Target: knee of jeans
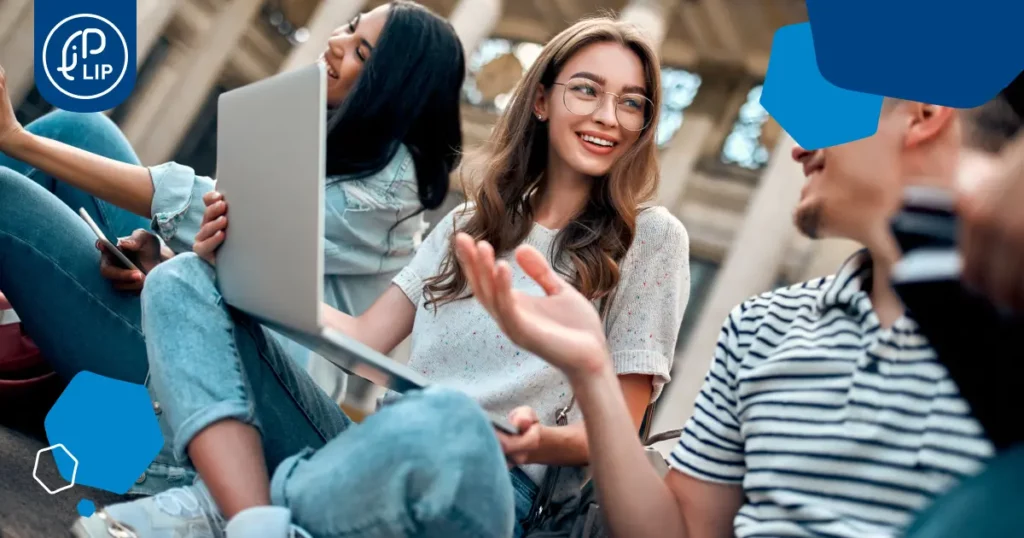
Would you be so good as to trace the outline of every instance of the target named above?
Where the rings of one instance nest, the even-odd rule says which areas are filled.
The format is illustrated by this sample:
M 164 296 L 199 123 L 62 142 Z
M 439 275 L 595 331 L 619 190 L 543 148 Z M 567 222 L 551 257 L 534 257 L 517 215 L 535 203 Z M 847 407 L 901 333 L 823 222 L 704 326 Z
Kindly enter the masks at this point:
M 415 402 L 410 402 L 409 411 L 416 416 L 407 416 L 400 427 L 408 428 L 410 436 L 415 436 L 423 445 L 420 454 L 426 456 L 435 469 L 448 469 L 461 478 L 463 492 L 474 491 L 491 495 L 500 500 L 505 492 L 509 492 L 508 505 L 512 502 L 505 460 L 492 425 L 489 419 L 476 401 L 455 389 L 429 388 L 421 393 Z
M 33 208 L 31 204 L 35 201 L 30 198 L 30 193 L 32 188 L 39 188 L 36 184 L 21 174 L 5 166 L 0 166 L 0 200 L 4 200 L 4 207 L 0 214 L 6 215 L 16 219 L 24 217 L 12 214 L 19 209 L 32 210 Z
M 47 114 L 26 126 L 26 130 L 34 134 L 73 145 L 78 141 L 87 139 L 107 132 L 119 132 L 118 128 L 114 122 L 102 113 L 77 113 L 60 110 L 56 110 Z
M 205 292 L 212 292 L 216 289 L 211 266 L 193 253 L 184 253 L 173 257 L 167 261 L 160 264 L 147 275 L 141 296 L 143 311 L 163 310 L 169 304 L 173 305 L 181 301 L 183 297 L 194 295 L 196 291 Z

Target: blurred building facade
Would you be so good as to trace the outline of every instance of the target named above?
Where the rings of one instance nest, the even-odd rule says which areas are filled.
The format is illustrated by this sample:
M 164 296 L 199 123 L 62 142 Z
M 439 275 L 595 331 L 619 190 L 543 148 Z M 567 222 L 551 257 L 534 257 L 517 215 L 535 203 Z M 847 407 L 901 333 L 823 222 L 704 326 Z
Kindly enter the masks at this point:
M 731 308 L 749 296 L 782 284 L 831 273 L 855 248 L 847 242 L 811 242 L 798 235 L 789 217 L 804 181 L 799 167 L 788 158 L 793 142 L 757 103 L 775 29 L 807 20 L 804 0 L 419 0 L 452 22 L 467 49 L 470 70 L 462 97 L 466 146 L 470 148 L 486 139 L 515 82 L 550 37 L 583 16 L 604 13 L 636 23 L 648 33 L 661 55 L 665 96 L 659 135 L 662 175 L 658 203 L 669 208 L 687 226 L 691 244 L 691 298 L 681 334 L 672 383 L 659 404 L 654 427 L 661 430 L 679 427 L 688 416 L 712 355 L 721 323 Z M 384 0 L 139 0 L 138 79 L 134 96 L 109 114 L 123 129 L 145 165 L 174 160 L 192 166 L 201 174 L 215 175 L 216 105 L 219 93 L 316 60 L 332 30 Z M 33 88 L 33 0 L 0 0 L 0 62 L 6 69 L 18 117 L 27 123 L 51 109 Z M 449 208 L 463 200 L 460 192 L 452 192 Z

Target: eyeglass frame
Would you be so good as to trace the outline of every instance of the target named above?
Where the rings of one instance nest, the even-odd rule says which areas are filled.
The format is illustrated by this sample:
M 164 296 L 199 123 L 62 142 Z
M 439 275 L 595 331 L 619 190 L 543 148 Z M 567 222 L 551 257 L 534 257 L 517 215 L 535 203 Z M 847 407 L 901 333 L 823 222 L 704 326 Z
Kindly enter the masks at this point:
M 644 98 L 650 105 L 652 113 L 649 118 L 645 112 L 645 124 L 639 130 L 633 130 L 623 126 L 623 128 L 633 132 L 642 132 L 648 128 L 653 122 L 653 111 L 655 107 L 653 101 L 645 95 L 635 93 L 617 94 L 603 89 L 603 86 L 600 92 L 604 95 L 610 95 L 618 99 L 626 95 L 638 95 Z M 579 116 L 591 115 L 599 109 L 602 104 L 599 102 L 594 111 L 588 114 L 578 114 L 570 109 L 567 103 L 565 103 L 565 95 L 568 83 L 576 79 L 586 80 L 599 86 L 601 85 L 595 81 L 580 77 L 575 77 L 566 82 L 552 82 L 552 86 L 563 86 L 563 104 L 570 113 Z M 618 110 L 616 106 L 616 119 L 621 126 L 622 123 L 618 116 Z

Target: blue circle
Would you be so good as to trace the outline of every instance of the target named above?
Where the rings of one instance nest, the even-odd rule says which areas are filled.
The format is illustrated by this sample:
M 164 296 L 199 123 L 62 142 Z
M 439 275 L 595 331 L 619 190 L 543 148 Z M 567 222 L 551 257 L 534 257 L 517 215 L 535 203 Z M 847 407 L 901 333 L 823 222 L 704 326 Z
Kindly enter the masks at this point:
M 77 506 L 77 510 L 80 516 L 88 518 L 94 514 L 96 510 L 95 504 L 91 501 L 87 499 L 82 499 Z

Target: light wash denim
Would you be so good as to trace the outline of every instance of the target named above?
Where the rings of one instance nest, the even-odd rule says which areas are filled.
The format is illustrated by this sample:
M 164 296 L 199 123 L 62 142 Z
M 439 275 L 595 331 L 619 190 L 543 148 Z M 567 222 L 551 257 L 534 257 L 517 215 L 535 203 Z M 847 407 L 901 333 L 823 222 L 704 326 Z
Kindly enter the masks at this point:
M 128 235 L 135 229 L 148 227 L 147 220 L 80 191 L 22 163 L 0 153 L 0 287 L 19 315 L 25 328 L 62 379 L 70 379 L 83 370 L 135 383 L 144 384 L 147 371 L 146 351 L 140 323 L 140 303 L 137 295 L 117 291 L 98 273 L 100 254 L 95 247 L 96 238 L 76 211 L 84 207 L 110 239 Z M 111 120 L 101 114 L 76 114 L 60 111 L 47 115 L 25 127 L 29 131 L 124 163 L 139 164 L 131 146 Z M 130 493 L 149 494 L 191 483 L 195 475 L 175 463 L 166 446 Z M 170 434 L 162 422 L 165 436 Z
M 254 426 L 261 432 L 267 464 L 273 475 L 271 487 L 273 503 L 292 509 L 294 522 L 316 536 L 343 536 L 504 537 L 513 535 L 516 508 L 529 500 L 529 491 L 516 493 L 490 422 L 477 404 L 461 393 L 436 389 L 408 394 L 356 426 L 295 362 L 287 357 L 276 339 L 249 317 L 227 306 L 217 288 L 214 268 L 193 254 L 184 254 L 154 269 L 142 294 L 143 314 L 153 389 L 170 424 L 173 453 L 183 465 L 188 463 L 187 446 L 197 434 L 218 421 L 232 418 Z
M 350 315 L 360 315 L 385 291 L 398 271 L 410 262 L 426 226 L 424 219 L 418 213 L 421 207 L 412 155 L 404 145 L 400 145 L 396 154 L 384 169 L 366 178 L 351 180 L 340 177 L 328 178 L 325 194 L 324 281 L 324 302 Z M 215 188 L 215 180 L 195 174 L 194 169 L 175 163 L 167 163 L 150 169 L 156 191 L 153 203 L 153 229 L 177 252 L 189 251 L 201 224 L 205 207 L 201 197 Z M 339 368 L 319 369 L 328 372 L 318 383 L 338 402 L 344 397 L 347 377 Z M 284 336 L 272 332 L 287 353 L 304 366 L 323 360 Z M 282 188 L 287 188 L 287 182 L 282 180 Z
M 136 294 L 117 292 L 99 273 L 99 256 L 93 235 L 76 212 L 85 206 L 108 238 L 124 237 L 139 228 L 155 230 L 175 252 L 189 252 L 205 208 L 201 196 L 215 187 L 214 180 L 196 175 L 192 169 L 172 162 L 149 169 L 154 183 L 152 222 L 96 198 L 0 153 L 0 286 L 23 321 L 26 328 L 60 376 L 67 380 L 84 370 L 136 383 L 144 383 L 148 367 L 140 324 L 140 304 Z M 325 199 L 325 301 L 346 313 L 360 314 L 388 287 L 394 274 L 410 260 L 422 234 L 423 220 L 419 215 L 391 229 L 398 217 L 413 214 L 419 208 L 414 169 L 409 151 L 403 145 L 387 167 L 373 176 L 345 183 L 330 177 Z M 57 110 L 26 126 L 27 131 L 119 161 L 139 165 L 138 158 L 117 126 L 102 114 L 77 114 Z M 160 455 L 131 493 L 151 494 L 191 482 L 192 473 L 173 464 L 168 451 Z M 308 350 L 280 336 L 279 340 L 293 359 L 305 364 Z M 336 400 L 344 394 L 344 374 L 340 371 L 329 386 Z

